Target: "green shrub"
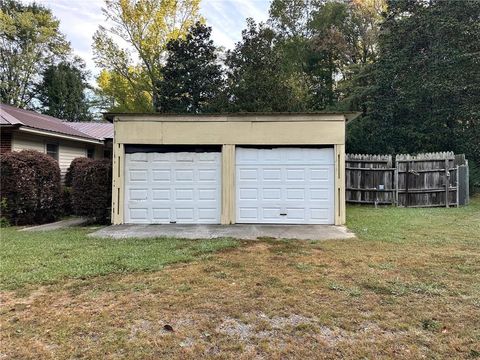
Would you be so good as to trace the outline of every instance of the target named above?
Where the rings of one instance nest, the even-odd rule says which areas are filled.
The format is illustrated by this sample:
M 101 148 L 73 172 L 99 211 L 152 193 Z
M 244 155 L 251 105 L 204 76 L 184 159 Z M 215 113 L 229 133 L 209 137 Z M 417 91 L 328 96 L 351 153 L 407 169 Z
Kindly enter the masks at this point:
M 47 155 L 33 150 L 26 150 L 18 152 L 8 152 L 0 155 L 1 180 L 0 189 L 0 198 L 5 199 L 6 205 L 2 215 L 13 225 L 39 224 L 53 221 L 57 219 L 60 214 L 60 170 L 58 164 L 54 159 Z
M 100 160 L 92 160 L 87 162 L 83 162 L 76 167 L 73 174 L 71 195 L 73 208 L 75 214 L 87 217 L 99 223 L 108 223 L 110 218 L 112 182 L 112 164 L 110 160 L 104 159 Z
M 5 216 L 5 214 L 8 208 L 8 206 L 6 198 L 2 198 L 0 202 L 0 228 L 11 226 L 8 220 Z
M 480 164 L 478 164 L 473 161 L 469 162 L 469 189 L 470 195 L 480 192 Z
M 73 159 L 69 167 L 66 172 L 65 177 L 65 186 L 67 187 L 71 187 L 72 185 L 73 179 L 78 168 L 82 167 L 85 164 L 87 164 L 93 161 L 92 159 L 84 157 L 79 157 L 74 159 Z
M 72 205 L 71 194 L 71 188 L 69 187 L 63 186 L 61 192 L 61 210 L 62 216 L 69 216 L 74 214 Z

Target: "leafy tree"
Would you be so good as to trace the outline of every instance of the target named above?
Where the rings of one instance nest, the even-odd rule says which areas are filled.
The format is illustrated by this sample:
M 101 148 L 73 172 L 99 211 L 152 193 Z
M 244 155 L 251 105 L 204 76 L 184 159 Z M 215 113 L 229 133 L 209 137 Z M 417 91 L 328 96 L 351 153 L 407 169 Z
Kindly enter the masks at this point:
M 145 72 L 139 67 L 131 67 L 129 70 L 129 76 L 134 80 L 129 82 L 126 78 L 114 71 L 102 70 L 97 78 L 98 89 L 96 89 L 96 97 L 98 101 L 97 107 L 106 111 L 121 112 L 152 112 L 152 96 L 147 86 L 148 82 Z
M 470 159 L 480 164 L 479 140 L 480 98 L 480 67 L 478 55 L 480 51 L 480 28 L 478 24 L 480 13 L 480 1 L 456 1 L 433 0 L 428 3 L 420 0 L 412 1 L 389 1 L 379 47 L 379 61 L 361 76 L 367 77 L 365 89 L 357 91 L 362 94 L 365 107 L 365 116 L 352 124 L 349 133 L 347 145 L 349 151 L 386 153 L 437 151 L 448 151 L 465 152 Z
M 123 85 L 129 87 L 130 92 L 145 91 L 149 93 L 151 100 L 150 111 L 156 109 L 159 99 L 159 93 L 156 85 L 161 78 L 162 62 L 166 48 L 166 44 L 171 40 L 185 35 L 189 27 L 193 25 L 199 18 L 199 6 L 200 0 L 105 0 L 105 8 L 102 9 L 106 20 L 114 24 L 109 29 L 100 26 L 94 35 L 94 41 L 93 48 L 97 65 L 111 74 L 104 76 L 99 83 L 101 91 L 105 90 L 115 100 L 115 106 L 129 103 L 131 99 L 125 99 L 123 90 L 117 93 L 114 92 L 115 86 L 105 81 L 111 79 L 115 80 L 124 79 Z M 122 49 L 115 40 L 115 38 L 119 38 L 129 45 Z M 143 104 L 135 105 L 135 110 L 143 110 Z
M 89 111 L 89 103 L 86 97 L 86 91 L 89 87 L 87 83 L 87 74 L 85 70 L 85 65 L 80 59 L 76 58 L 73 62 L 62 62 L 57 65 L 51 65 L 45 69 L 42 75 L 42 81 L 36 89 L 36 97 L 41 103 L 40 111 L 45 114 L 69 121 L 87 121 L 92 120 L 92 115 Z
M 163 72 L 163 79 L 159 82 L 160 94 L 160 110 L 164 112 L 197 113 L 213 112 L 218 110 L 218 100 L 223 86 L 222 71 L 217 59 L 216 49 L 211 38 L 211 28 L 197 22 L 189 31 L 184 39 L 173 39 L 167 45 L 167 60 Z
M 16 0 L 0 0 L 0 101 L 12 105 L 20 107 L 29 107 L 35 95 L 35 87 L 40 79 L 39 75 L 50 65 L 70 53 L 71 49 L 63 34 L 59 30 L 59 21 L 54 17 L 49 9 L 34 3 L 27 6 Z
M 313 109 L 323 109 L 329 107 L 338 107 L 338 101 L 347 96 L 353 91 L 351 82 L 352 77 L 367 65 L 376 61 L 377 55 L 377 46 L 382 12 L 385 8 L 385 0 L 359 0 L 351 2 L 330 1 L 321 4 L 314 9 L 309 25 L 311 31 L 310 52 L 308 56 L 308 72 L 312 75 Z
M 297 38 L 301 37 L 308 38 L 310 34 L 310 29 L 309 24 L 312 15 L 313 9 L 320 5 L 324 1 L 320 0 L 272 0 L 269 11 L 269 23 L 282 38 Z
M 233 50 L 227 52 L 226 60 L 227 70 L 227 97 L 230 101 L 231 111 L 245 111 L 249 112 L 262 111 L 296 111 L 300 106 L 291 88 L 286 80 L 287 78 L 282 70 L 282 60 L 275 48 L 275 34 L 273 30 L 261 23 L 257 26 L 253 19 L 247 19 L 247 29 L 242 31 L 242 41 L 238 42 Z
M 275 49 L 280 57 L 282 70 L 286 77 L 286 81 L 291 88 L 300 105 L 299 110 L 308 110 L 308 106 L 311 102 L 311 78 L 307 71 L 307 60 L 310 46 L 309 46 L 311 30 L 308 25 L 314 8 L 321 0 L 273 0 L 270 7 L 268 23 L 276 33 L 276 42 Z
M 277 33 L 277 43 L 276 47 L 282 59 L 282 66 L 294 91 L 304 104 L 304 109 L 321 109 L 338 107 L 338 100 L 349 95 L 352 90 L 351 77 L 367 64 L 375 61 L 379 26 L 381 18 L 380 14 L 384 10 L 385 0 L 357 0 L 349 2 L 342 1 L 302 0 L 287 1 L 283 0 L 273 0 L 270 9 L 270 17 L 269 22 Z

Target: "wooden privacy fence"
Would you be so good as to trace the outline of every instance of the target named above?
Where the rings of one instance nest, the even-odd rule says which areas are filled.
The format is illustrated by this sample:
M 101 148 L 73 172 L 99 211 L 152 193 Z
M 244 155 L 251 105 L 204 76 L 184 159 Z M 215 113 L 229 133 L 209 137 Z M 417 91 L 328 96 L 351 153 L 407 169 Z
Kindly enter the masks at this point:
M 463 155 L 455 155 L 451 152 L 444 152 L 440 153 L 428 153 L 415 155 L 401 154 L 396 156 L 394 162 L 391 155 L 346 154 L 346 198 L 348 203 L 373 204 L 393 204 L 406 207 L 432 207 L 439 206 L 448 207 L 468 204 L 468 162 Z

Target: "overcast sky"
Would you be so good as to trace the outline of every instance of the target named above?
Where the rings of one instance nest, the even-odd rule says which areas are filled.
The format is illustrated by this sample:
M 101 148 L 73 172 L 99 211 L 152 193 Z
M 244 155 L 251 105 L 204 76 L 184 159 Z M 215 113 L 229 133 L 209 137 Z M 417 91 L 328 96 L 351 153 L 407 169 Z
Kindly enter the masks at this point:
M 39 3 L 51 9 L 54 16 L 60 20 L 60 28 L 70 42 L 76 54 L 84 59 L 88 68 L 95 76 L 98 72 L 92 59 L 92 37 L 99 24 L 104 24 L 104 18 L 101 11 L 103 0 L 35 0 Z M 213 28 L 212 35 L 216 45 L 231 48 L 241 37 L 241 31 L 246 25 L 245 19 L 252 16 L 257 22 L 266 20 L 268 16 L 268 11 L 270 0 L 203 0 L 201 4 L 201 14 L 207 19 L 207 24 Z

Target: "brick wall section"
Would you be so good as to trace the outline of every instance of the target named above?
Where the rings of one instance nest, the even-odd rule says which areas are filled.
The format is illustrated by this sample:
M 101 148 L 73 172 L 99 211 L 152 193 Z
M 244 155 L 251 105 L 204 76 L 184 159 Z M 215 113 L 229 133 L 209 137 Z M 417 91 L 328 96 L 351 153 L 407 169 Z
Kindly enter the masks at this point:
M 12 139 L 12 133 L 8 131 L 2 130 L 0 133 L 0 153 L 3 153 L 11 151 Z

